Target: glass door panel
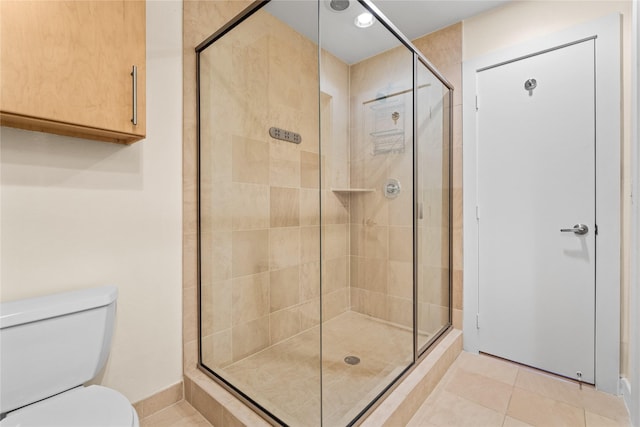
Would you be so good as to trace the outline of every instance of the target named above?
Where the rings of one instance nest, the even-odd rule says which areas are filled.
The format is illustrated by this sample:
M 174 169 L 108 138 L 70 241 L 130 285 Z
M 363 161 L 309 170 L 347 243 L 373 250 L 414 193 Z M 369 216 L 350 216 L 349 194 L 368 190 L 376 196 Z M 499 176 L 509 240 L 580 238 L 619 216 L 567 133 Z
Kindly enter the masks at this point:
M 321 1 L 320 6 L 320 98 L 322 229 L 322 397 L 323 425 L 332 426 L 347 425 L 373 402 L 413 361 L 413 226 L 412 217 L 413 193 L 413 56 L 411 51 L 376 18 L 370 27 L 360 28 L 354 24 L 359 16 L 369 12 L 361 3 Z
M 202 366 L 252 403 L 286 424 L 300 426 L 320 426 L 320 297 L 318 109 L 318 67 L 317 46 L 276 16 L 278 7 L 298 10 L 317 31 L 317 6 L 314 2 L 274 0 L 234 26 L 199 52 L 199 99 L 200 345 Z
M 448 88 L 419 60 L 417 66 L 417 100 L 416 129 L 418 174 L 417 179 L 418 190 L 416 194 L 417 254 L 417 315 L 418 348 L 422 349 L 451 323 L 450 282 L 450 140 L 449 136 L 450 110 L 450 94 Z

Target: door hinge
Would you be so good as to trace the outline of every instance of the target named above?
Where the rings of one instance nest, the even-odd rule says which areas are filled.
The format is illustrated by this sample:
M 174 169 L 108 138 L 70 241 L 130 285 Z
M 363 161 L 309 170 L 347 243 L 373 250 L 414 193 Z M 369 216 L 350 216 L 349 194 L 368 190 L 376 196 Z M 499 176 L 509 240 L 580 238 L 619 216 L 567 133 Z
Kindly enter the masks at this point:
M 476 219 L 478 220 L 480 219 L 479 212 L 479 206 L 476 206 Z
M 476 328 L 479 329 L 480 329 L 479 314 L 478 312 L 476 315 Z
M 478 97 L 476 94 L 475 99 L 475 108 L 477 112 L 479 110 Z
M 598 235 L 598 225 L 596 224 L 595 223 L 594 228 L 595 235 Z

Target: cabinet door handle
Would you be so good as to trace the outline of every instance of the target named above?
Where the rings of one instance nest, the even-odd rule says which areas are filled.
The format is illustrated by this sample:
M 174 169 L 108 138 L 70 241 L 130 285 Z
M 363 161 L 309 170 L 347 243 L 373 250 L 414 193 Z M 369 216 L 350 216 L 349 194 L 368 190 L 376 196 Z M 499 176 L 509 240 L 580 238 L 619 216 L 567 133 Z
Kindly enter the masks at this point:
M 133 125 L 137 125 L 137 66 L 133 65 L 131 73 L 132 79 L 132 116 L 131 121 Z

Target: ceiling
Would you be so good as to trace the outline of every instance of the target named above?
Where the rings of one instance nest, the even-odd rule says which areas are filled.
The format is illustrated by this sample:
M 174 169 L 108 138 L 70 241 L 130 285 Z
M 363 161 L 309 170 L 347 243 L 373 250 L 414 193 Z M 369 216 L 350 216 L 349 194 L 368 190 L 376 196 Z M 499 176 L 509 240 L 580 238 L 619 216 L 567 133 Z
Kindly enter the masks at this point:
M 399 45 L 400 41 L 378 22 L 369 28 L 361 29 L 354 26 L 354 18 L 366 9 L 356 0 L 350 0 L 346 10 L 339 12 L 334 11 L 329 5 L 329 0 L 321 0 L 320 5 L 313 0 L 271 0 L 264 9 L 286 23 L 297 31 L 317 43 L 318 37 L 318 22 L 320 26 L 320 35 L 322 47 L 350 65 Z M 374 0 L 373 2 L 380 10 L 405 36 L 411 40 L 501 5 L 510 0 Z
M 506 3 L 510 0 L 374 0 L 374 4 L 411 40 L 432 32 Z

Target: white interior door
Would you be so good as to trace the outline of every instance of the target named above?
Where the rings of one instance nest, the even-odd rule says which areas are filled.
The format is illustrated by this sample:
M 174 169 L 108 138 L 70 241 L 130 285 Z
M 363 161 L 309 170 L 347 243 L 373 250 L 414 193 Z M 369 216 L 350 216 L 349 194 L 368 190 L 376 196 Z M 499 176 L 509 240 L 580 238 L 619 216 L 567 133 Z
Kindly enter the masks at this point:
M 588 40 L 477 72 L 478 107 L 477 112 L 478 169 L 479 291 L 478 338 L 481 351 L 572 378 L 594 383 L 595 301 L 595 149 L 594 40 Z M 578 224 L 589 230 L 584 234 L 560 229 L 571 229 Z

